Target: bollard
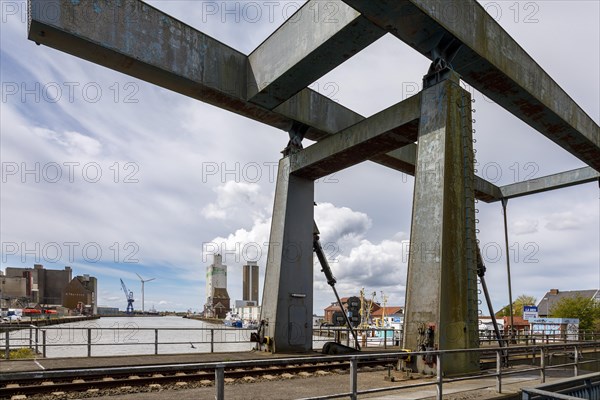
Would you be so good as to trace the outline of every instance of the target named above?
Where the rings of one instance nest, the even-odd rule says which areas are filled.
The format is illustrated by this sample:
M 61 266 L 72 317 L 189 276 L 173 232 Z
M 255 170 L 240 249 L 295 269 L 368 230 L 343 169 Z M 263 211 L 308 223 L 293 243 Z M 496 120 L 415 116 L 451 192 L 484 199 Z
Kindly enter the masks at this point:
M 214 351 L 214 329 L 211 329 L 210 332 L 210 341 L 211 339 L 210 345 L 211 353 L 215 352 Z
M 8 328 L 5 333 L 5 359 L 8 360 L 10 359 L 10 334 L 8 330 Z
M 356 358 L 352 357 L 350 361 L 350 399 L 353 400 L 357 400 L 357 375 L 358 363 Z
M 43 358 L 46 358 L 46 330 L 42 330 L 42 344 Z
M 215 369 L 215 387 L 216 391 L 215 400 L 223 400 L 225 399 L 224 388 L 224 366 L 223 364 L 219 364 Z
M 91 328 L 87 328 L 87 357 L 91 357 Z
M 497 393 L 502 393 L 502 386 L 501 365 L 501 359 L 502 359 L 500 350 L 496 350 L 496 372 L 497 376 L 496 389 Z
M 155 333 L 154 352 L 155 355 L 158 355 L 158 329 L 155 329 Z
M 443 400 L 443 386 L 442 365 L 442 357 L 440 353 L 436 354 L 436 360 L 437 364 L 436 366 L 437 378 L 437 382 L 436 386 L 437 390 L 437 400 Z

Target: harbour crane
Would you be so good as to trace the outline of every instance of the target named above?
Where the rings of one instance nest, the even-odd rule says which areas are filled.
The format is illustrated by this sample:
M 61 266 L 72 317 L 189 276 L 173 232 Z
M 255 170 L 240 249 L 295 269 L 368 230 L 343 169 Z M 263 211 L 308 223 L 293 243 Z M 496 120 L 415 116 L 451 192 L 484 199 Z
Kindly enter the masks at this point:
M 133 292 L 128 290 L 125 284 L 122 279 L 120 279 L 121 285 L 127 301 L 127 305 L 126 312 L 128 315 L 132 314 L 134 310 L 133 307 L 134 297 Z

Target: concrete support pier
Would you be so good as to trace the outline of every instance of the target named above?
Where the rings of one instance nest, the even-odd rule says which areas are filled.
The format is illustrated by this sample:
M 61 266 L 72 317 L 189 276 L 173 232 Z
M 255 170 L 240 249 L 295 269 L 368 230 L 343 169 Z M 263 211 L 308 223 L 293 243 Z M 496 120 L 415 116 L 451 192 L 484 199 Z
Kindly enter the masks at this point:
M 459 76 L 451 71 L 446 71 L 440 82 L 432 84 L 423 91 L 422 96 L 414 195 L 408 271 L 404 339 L 404 347 L 412 350 L 451 349 L 477 348 L 477 292 L 476 273 L 473 152 L 472 141 L 471 99 L 469 94 L 459 86 Z M 479 369 L 477 355 L 448 355 L 442 361 L 442 371 L 446 374 L 464 373 Z M 436 373 L 435 359 L 417 357 L 416 367 L 419 372 Z
M 314 180 L 291 175 L 291 171 L 289 157 L 284 157 L 279 164 L 270 236 L 261 314 L 261 320 L 267 321 L 264 336 L 271 338 L 270 350 L 274 352 L 307 352 L 312 350 L 313 279 L 313 225 L 314 203 Z

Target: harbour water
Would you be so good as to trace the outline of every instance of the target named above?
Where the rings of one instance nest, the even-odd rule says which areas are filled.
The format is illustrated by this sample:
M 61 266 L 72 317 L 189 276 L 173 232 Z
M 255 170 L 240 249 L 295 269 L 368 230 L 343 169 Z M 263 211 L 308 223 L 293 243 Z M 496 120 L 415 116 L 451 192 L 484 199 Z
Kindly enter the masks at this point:
M 221 324 L 215 324 L 173 316 L 161 317 L 104 317 L 96 320 L 62 324 L 43 328 L 46 332 L 46 357 L 84 357 L 88 355 L 88 347 L 91 348 L 91 356 L 105 356 L 147 354 L 154 354 L 158 342 L 158 354 L 197 353 L 211 352 L 211 338 L 212 340 L 212 350 L 216 352 L 239 351 L 249 351 L 254 347 L 250 340 L 251 330 L 227 329 Z M 35 339 L 35 330 L 25 329 L 9 333 L 12 346 L 22 346 L 29 343 L 29 334 Z M 38 334 L 38 351 L 41 353 L 42 337 L 41 328 Z

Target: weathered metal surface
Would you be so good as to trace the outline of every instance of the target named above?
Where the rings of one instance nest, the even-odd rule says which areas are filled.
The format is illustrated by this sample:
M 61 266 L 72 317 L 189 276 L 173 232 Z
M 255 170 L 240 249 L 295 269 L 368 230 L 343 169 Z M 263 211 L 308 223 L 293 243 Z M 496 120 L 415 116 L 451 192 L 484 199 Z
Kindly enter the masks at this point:
M 477 347 L 477 335 L 476 260 L 474 230 L 473 168 L 470 95 L 458 85 L 458 75 L 422 91 L 421 122 L 419 129 L 419 142 L 416 169 L 408 269 L 404 337 L 404 348 L 422 351 L 421 345 L 442 350 Z M 442 368 L 445 374 L 463 373 L 479 369 L 476 354 L 454 356 L 443 363 Z M 417 361 L 417 370 L 424 372 L 435 372 L 435 366 L 419 357 Z M 422 332 L 426 331 L 433 326 L 433 338 L 431 343 L 424 345 Z
M 261 320 L 266 320 L 265 336 L 272 337 L 274 344 L 272 352 L 306 352 L 312 350 L 313 277 L 313 225 L 314 203 L 314 184 L 312 180 L 290 175 L 289 157 L 281 160 L 279 164 L 265 275 L 261 313 Z
M 517 197 L 524 196 L 581 184 L 597 181 L 600 179 L 600 173 L 589 167 L 584 167 L 578 169 L 542 177 L 526 181 L 516 183 L 500 187 L 502 197 L 507 199 Z
M 290 156 L 291 166 L 291 172 L 295 175 L 315 180 L 367 160 L 375 155 L 388 152 L 393 149 L 412 144 L 416 141 L 420 114 L 420 95 L 416 95 L 342 131 L 326 138 Z
M 458 72 L 463 80 L 596 170 L 600 170 L 600 128 L 491 16 L 475 0 L 343 0 L 377 25 L 393 34 L 430 59 L 434 49 L 455 46 L 457 42 L 462 44 L 452 62 L 453 69 Z
M 250 73 L 254 78 L 255 85 L 249 87 L 248 100 L 269 109 L 274 108 L 383 36 L 386 32 L 369 21 L 340 0 L 335 0 L 324 2 L 320 0 L 310 0 L 258 47 L 249 55 Z
M 310 127 L 306 133 L 305 138 L 317 141 L 362 121 L 364 117 L 312 90 L 305 88 L 271 111 L 247 101 L 248 76 L 249 66 L 248 57 L 193 28 L 138 0 L 132 0 L 107 7 L 111 3 L 73 2 L 66 0 L 29 0 L 31 11 L 30 16 L 29 39 L 90 61 L 236 113 L 286 131 L 290 129 L 294 121 L 302 122 Z M 393 152 L 389 155 L 380 155 L 373 161 L 401 171 L 414 174 L 414 161 L 407 163 L 393 155 L 402 153 Z M 480 198 L 484 199 L 493 193 L 482 192 Z
M 412 176 L 415 174 L 415 169 L 417 149 L 417 144 L 412 144 L 393 151 L 370 158 L 370 160 L 377 163 L 402 172 Z M 487 203 L 491 202 L 498 201 L 503 197 L 499 187 L 484 179 L 478 176 L 474 176 L 474 190 L 476 198 Z
M 286 131 L 292 126 L 293 120 L 310 121 L 306 138 L 314 140 L 352 125 L 363 117 L 346 109 L 329 99 L 309 89 L 304 90 L 281 106 L 281 112 L 274 112 L 246 101 L 248 87 L 253 85 L 248 78 L 248 57 L 201 32 L 138 0 L 130 0 L 126 2 L 104 2 L 56 0 L 29 0 L 31 9 L 28 38 L 34 41 L 129 75 Z
M 277 113 L 292 120 L 298 121 L 311 127 L 305 135 L 306 138 L 317 141 L 332 134 L 340 131 L 365 119 L 366 118 L 349 109 L 310 89 L 304 89 L 293 97 L 273 110 Z

